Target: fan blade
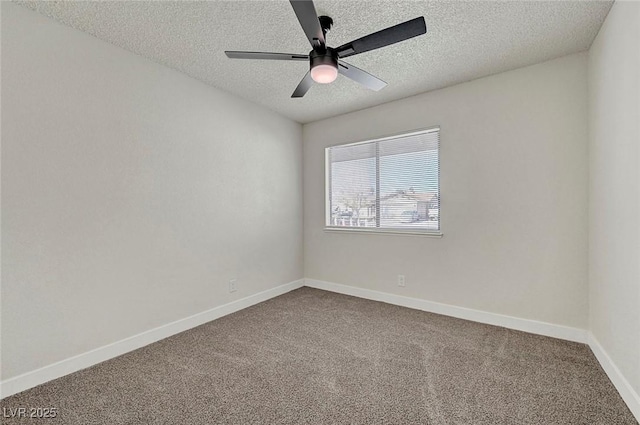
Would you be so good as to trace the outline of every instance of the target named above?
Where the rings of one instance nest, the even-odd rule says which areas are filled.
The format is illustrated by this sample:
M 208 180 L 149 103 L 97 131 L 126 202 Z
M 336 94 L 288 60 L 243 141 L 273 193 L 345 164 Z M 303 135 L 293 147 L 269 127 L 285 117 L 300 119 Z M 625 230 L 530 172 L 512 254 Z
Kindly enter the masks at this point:
M 375 91 L 379 91 L 387 85 L 387 83 L 368 73 L 358 68 L 343 61 L 338 61 L 338 67 L 339 73 L 361 84 L 366 87 Z
M 291 60 L 308 61 L 310 56 L 304 54 L 300 55 L 296 54 L 282 53 L 258 52 L 234 51 L 224 51 L 227 57 L 235 59 L 256 59 L 279 60 Z
M 313 48 L 326 45 L 323 31 L 312 0 L 289 0 L 299 21 L 303 29 Z
M 420 17 L 365 36 L 361 38 L 345 44 L 335 49 L 338 53 L 339 58 L 343 58 L 383 47 L 403 41 L 426 33 L 426 26 L 424 17 Z
M 307 73 L 296 88 L 291 97 L 294 98 L 299 98 L 304 96 L 313 84 L 313 80 L 312 80 L 310 72 L 307 72 Z

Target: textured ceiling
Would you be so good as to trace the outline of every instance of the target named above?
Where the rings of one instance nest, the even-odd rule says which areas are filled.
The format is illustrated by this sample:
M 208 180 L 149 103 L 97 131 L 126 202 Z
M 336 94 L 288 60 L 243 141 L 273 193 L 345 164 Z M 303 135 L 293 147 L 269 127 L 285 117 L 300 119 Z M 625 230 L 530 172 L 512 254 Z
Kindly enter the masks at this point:
M 291 99 L 290 95 L 308 69 L 307 62 L 232 60 L 224 56 L 224 50 L 264 51 L 306 54 L 311 49 L 288 1 L 270 1 L 126 2 L 17 1 L 23 5 L 63 23 L 162 64 L 172 67 L 209 84 L 261 104 L 297 121 L 305 123 L 356 110 L 587 49 L 590 45 L 612 5 L 612 1 L 515 1 L 511 2 L 485 1 L 334 1 L 316 0 L 317 13 L 332 16 L 335 25 L 327 37 L 327 44 L 334 47 L 367 34 L 419 16 L 425 16 L 428 34 L 392 46 L 351 57 L 345 61 L 372 73 L 387 82 L 388 86 L 378 92 L 370 91 L 341 76 L 331 85 L 314 85 L 303 99 Z

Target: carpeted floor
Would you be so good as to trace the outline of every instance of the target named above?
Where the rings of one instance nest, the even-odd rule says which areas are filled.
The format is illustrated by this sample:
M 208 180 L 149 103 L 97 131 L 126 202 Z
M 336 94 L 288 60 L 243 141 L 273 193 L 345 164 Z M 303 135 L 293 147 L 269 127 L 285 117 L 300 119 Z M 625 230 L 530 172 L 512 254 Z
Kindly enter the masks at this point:
M 587 346 L 308 288 L 303 288 L 95 366 L 2 400 L 5 417 L 9 408 L 57 407 L 58 418 L 33 420 L 41 424 L 318 424 L 637 424 Z M 29 419 L 4 419 L 3 424 L 30 423 Z

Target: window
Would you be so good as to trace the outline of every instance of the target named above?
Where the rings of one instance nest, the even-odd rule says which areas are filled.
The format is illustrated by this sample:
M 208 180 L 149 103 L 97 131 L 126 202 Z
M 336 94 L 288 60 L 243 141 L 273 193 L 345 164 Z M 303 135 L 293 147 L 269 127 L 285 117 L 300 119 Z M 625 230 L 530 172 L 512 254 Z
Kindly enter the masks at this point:
M 438 233 L 440 228 L 439 159 L 439 127 L 381 139 L 326 148 L 326 187 L 327 193 L 326 228 L 340 230 L 361 230 L 403 232 Z

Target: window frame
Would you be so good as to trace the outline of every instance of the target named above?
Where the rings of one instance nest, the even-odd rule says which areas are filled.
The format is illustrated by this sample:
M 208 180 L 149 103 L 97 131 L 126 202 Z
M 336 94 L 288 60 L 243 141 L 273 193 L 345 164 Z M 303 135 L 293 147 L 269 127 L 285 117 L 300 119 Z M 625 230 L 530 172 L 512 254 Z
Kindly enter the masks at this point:
M 440 146 L 441 126 L 432 126 L 393 134 L 377 138 L 345 143 L 339 143 L 325 147 L 325 165 L 324 169 L 325 199 L 324 229 L 327 232 L 371 234 L 394 235 L 416 236 L 440 238 L 443 236 L 442 229 L 441 213 L 442 209 L 442 199 L 440 191 L 441 165 Z M 431 132 L 438 132 L 438 143 L 437 147 L 438 157 L 438 188 L 439 230 L 412 228 L 372 227 L 356 227 L 332 226 L 329 224 L 331 219 L 331 172 L 330 149 L 336 147 L 352 146 L 369 143 L 375 143 L 387 140 L 416 135 Z M 380 197 L 379 190 L 379 175 L 376 178 L 376 197 Z M 379 209 L 379 201 L 377 201 L 377 206 Z

